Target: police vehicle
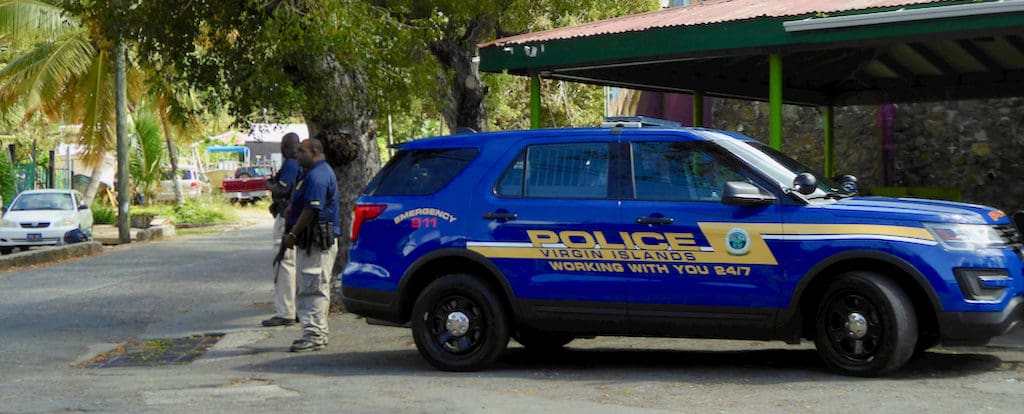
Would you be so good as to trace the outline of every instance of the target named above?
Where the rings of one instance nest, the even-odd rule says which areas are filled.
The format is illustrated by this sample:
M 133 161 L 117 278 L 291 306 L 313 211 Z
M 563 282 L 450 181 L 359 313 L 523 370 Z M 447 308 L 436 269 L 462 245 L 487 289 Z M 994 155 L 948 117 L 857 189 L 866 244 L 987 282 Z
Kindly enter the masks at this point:
M 1009 331 L 1024 314 L 1024 281 L 1020 232 L 1004 212 L 983 206 L 932 200 L 856 196 L 852 178 L 840 185 L 816 179 L 807 167 L 762 143 L 736 133 L 675 126 L 643 119 L 618 119 L 597 128 L 538 130 L 454 135 L 407 142 L 371 182 L 356 203 L 349 263 L 343 272 L 343 303 L 349 312 L 399 324 L 410 324 L 419 353 L 439 370 L 467 371 L 485 368 L 503 353 L 511 336 L 531 351 L 553 351 L 578 338 L 606 335 L 778 340 L 793 344 L 812 339 L 824 364 L 839 373 L 862 376 L 883 375 L 901 367 L 915 354 L 936 345 L 978 345 Z

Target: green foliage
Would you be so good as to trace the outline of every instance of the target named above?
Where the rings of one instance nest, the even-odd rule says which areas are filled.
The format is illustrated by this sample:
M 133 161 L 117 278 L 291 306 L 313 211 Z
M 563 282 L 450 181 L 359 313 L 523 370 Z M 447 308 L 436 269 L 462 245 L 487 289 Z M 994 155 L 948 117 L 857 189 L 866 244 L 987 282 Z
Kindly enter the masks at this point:
M 181 75 L 180 79 L 198 87 L 202 96 L 210 102 L 229 105 L 232 114 L 245 119 L 272 120 L 298 113 L 309 115 L 336 113 L 335 102 L 350 102 L 355 105 L 390 108 L 393 112 L 406 108 L 408 95 L 429 82 L 431 74 L 415 70 L 417 66 L 408 63 L 428 60 L 426 52 L 411 48 L 411 39 L 424 29 L 389 18 L 386 11 L 366 1 L 353 0 L 293 1 L 267 1 L 168 0 L 157 2 L 141 2 L 131 10 L 127 27 L 131 36 L 139 40 L 140 50 L 157 72 Z M 341 74 L 354 76 L 350 87 L 337 87 Z
M 87 29 L 79 24 L 79 19 L 65 15 L 64 10 L 52 1 L 22 0 L 8 0 L 0 3 L 0 36 L 38 39 L 25 52 L 0 69 L 0 113 L 10 113 L 16 106 L 24 114 L 22 119 L 29 119 L 33 114 L 41 113 L 50 121 L 82 124 L 79 143 L 85 146 L 87 164 L 94 165 L 113 147 L 113 80 L 111 59 L 108 52 L 100 47 Z
M 180 224 L 203 225 L 220 222 L 224 222 L 226 217 L 223 211 L 202 206 L 192 202 L 186 202 L 185 204 L 173 207 L 173 215 L 175 223 Z
M 0 45 L 10 38 L 17 55 L 0 55 L 6 65 L 0 67 L 0 121 L 0 128 L 7 129 L 11 117 L 20 117 L 23 125 L 43 116 L 52 124 L 77 124 L 82 126 L 73 140 L 84 147 L 86 166 L 94 166 L 109 152 L 115 148 L 114 56 L 112 52 L 118 34 L 122 32 L 123 20 L 116 12 L 118 7 L 133 7 L 134 0 L 119 2 L 97 2 L 90 0 L 0 0 Z M 168 88 L 156 72 L 143 72 L 131 66 L 126 70 L 129 106 L 136 106 L 146 94 L 154 104 L 166 134 L 177 133 L 179 141 L 188 142 L 197 136 L 186 132 L 196 130 L 193 114 L 202 110 L 188 101 L 189 89 L 178 84 Z
M 3 200 L 3 205 L 9 205 L 17 194 L 17 190 L 15 178 L 15 172 L 7 154 L 0 153 L 0 196 Z
M 129 164 L 129 172 L 136 192 L 144 195 L 147 200 L 152 200 L 157 186 L 162 178 L 162 169 L 165 157 L 165 142 L 160 130 L 159 120 L 151 107 L 144 106 L 134 113 L 134 133 L 132 137 L 132 143 Z
M 99 202 L 92 202 L 91 209 L 93 216 L 94 224 L 116 224 L 118 216 L 118 212 L 114 209 L 107 206 Z
M 173 205 L 161 204 L 143 207 L 132 208 L 132 216 L 145 215 L 151 215 L 171 218 L 176 226 L 198 226 L 237 221 L 238 217 L 234 212 L 219 203 L 205 201 L 187 200 L 184 205 Z
M 596 0 L 583 3 L 567 1 L 548 0 L 544 1 L 530 1 L 529 5 L 516 2 L 502 18 L 500 29 L 514 33 L 544 30 L 655 10 L 659 7 L 659 2 L 650 0 Z M 542 95 L 541 122 L 542 127 L 563 127 L 592 126 L 600 123 L 604 114 L 604 91 L 602 87 L 577 83 L 542 79 L 541 91 Z M 483 74 L 483 81 L 490 88 L 486 99 L 488 111 L 488 127 L 497 130 L 529 129 L 529 78 L 502 74 Z

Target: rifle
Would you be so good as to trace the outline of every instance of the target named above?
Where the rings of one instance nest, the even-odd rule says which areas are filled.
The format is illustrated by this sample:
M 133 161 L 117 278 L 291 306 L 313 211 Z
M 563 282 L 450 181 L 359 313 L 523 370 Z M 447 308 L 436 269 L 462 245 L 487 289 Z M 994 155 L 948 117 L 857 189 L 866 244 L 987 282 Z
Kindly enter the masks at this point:
M 280 272 L 280 265 L 285 255 L 287 249 L 282 239 L 279 250 L 272 263 L 272 265 L 276 267 L 275 274 L 274 283 L 276 284 L 279 272 Z

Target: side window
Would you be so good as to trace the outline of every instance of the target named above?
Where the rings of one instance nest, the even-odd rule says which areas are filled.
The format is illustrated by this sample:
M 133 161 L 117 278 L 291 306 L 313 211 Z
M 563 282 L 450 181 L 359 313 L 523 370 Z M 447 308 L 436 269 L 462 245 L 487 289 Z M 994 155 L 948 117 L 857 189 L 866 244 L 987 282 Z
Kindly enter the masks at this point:
M 523 182 L 526 160 L 526 151 L 523 151 L 506 170 L 495 189 L 495 194 L 500 196 L 509 197 L 523 197 Z
M 636 199 L 646 200 L 693 201 L 720 201 L 722 188 L 727 181 L 749 181 L 734 163 L 728 162 L 706 150 L 698 144 L 690 142 L 637 142 L 632 144 L 633 183 Z
M 607 143 L 567 143 L 565 144 L 550 144 L 529 146 L 506 170 L 495 189 L 496 195 L 511 197 L 553 198 L 608 198 L 609 147 Z
M 411 196 L 432 194 L 439 191 L 460 173 L 478 155 L 478 150 L 474 148 L 459 148 L 457 149 L 422 150 L 403 151 L 396 154 L 371 182 L 368 186 L 366 193 L 379 196 Z

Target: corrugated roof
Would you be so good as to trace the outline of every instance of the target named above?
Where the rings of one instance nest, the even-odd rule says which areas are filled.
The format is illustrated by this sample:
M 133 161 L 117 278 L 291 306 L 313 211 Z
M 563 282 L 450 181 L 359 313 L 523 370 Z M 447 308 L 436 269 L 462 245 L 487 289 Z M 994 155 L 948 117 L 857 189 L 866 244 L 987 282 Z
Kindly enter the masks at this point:
M 680 7 L 668 8 L 656 11 L 610 19 L 579 25 L 523 34 L 499 39 L 478 45 L 479 47 L 500 46 L 512 44 L 524 44 L 597 35 L 640 31 L 655 28 L 702 25 L 753 19 L 765 17 L 773 18 L 823 13 L 832 13 L 868 9 L 905 6 L 919 4 L 948 2 L 948 0 L 753 0 L 711 0 Z

